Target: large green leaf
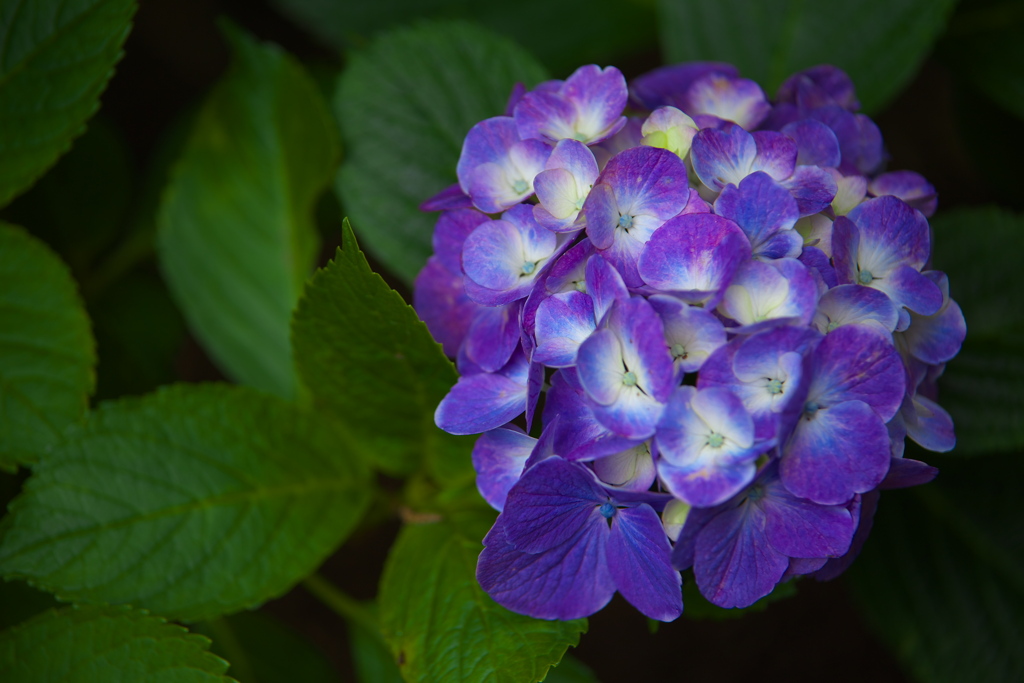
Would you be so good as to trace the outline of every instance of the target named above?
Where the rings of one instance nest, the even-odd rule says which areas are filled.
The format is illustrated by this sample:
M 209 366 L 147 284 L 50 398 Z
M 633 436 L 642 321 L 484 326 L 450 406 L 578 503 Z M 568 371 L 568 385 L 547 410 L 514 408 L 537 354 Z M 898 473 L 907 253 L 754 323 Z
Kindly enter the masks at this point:
M 457 372 L 411 307 L 369 267 L 346 220 L 343 226 L 342 246 L 331 263 L 313 276 L 296 310 L 293 323 L 293 341 L 299 373 L 319 408 L 339 418 L 364 447 L 364 452 L 381 469 L 398 474 L 411 472 L 424 460 L 462 459 L 469 474 L 471 440 L 445 434 L 433 424 L 434 409 L 457 379 Z
M 218 364 L 233 378 L 288 398 L 296 389 L 290 349 L 288 326 L 292 309 L 315 262 L 319 244 L 313 214 L 316 199 L 332 178 L 338 157 L 336 134 L 328 109 L 314 83 L 295 60 L 276 47 L 255 42 L 236 29 L 224 29 L 234 49 L 234 63 L 229 73 L 216 87 L 197 116 L 191 136 L 165 195 L 159 217 L 159 252 L 164 273 L 193 330 Z
M 653 2 L 646 0 L 564 0 L 554 3 L 543 0 L 522 0 L 516 3 L 492 3 L 467 0 L 385 0 L 372 3 L 340 2 L 329 0 L 272 0 L 279 9 L 324 42 L 339 48 L 357 47 L 378 31 L 417 19 L 460 17 L 473 20 L 522 44 L 557 73 L 568 72 L 580 65 L 595 62 L 605 65 L 655 41 Z
M 100 97 L 122 53 L 121 49 L 130 29 L 130 22 L 136 7 L 134 0 L 9 0 L 0 5 L 0 119 L 0 206 L 6 205 L 13 197 L 27 188 L 70 148 L 72 140 L 83 132 L 85 122 L 98 109 Z
M 104 404 L 39 464 L 19 497 L 10 506 L 11 514 L 0 541 L 0 574 L 25 579 L 69 601 L 131 603 L 175 619 L 200 620 L 237 611 L 283 593 L 309 573 L 342 542 L 358 520 L 370 497 L 366 470 L 350 444 L 330 424 L 279 399 L 249 388 L 212 385 L 175 385 L 140 399 L 125 399 Z
M 62 610 L 52 610 L 0 634 L 0 679 L 7 683 L 122 683 L 228 683 L 233 680 L 224 675 L 229 663 L 206 651 L 210 641 L 202 636 L 188 633 L 187 629 L 142 611 L 116 607 L 70 607 Z
M 913 75 L 943 28 L 956 0 L 832 0 L 825 2 L 806 0 L 659 0 L 661 42 L 666 61 L 717 60 L 734 63 L 745 76 L 759 82 L 771 96 L 786 77 L 799 70 L 826 62 L 837 65 L 851 75 L 864 110 L 871 114 L 888 102 Z
M 431 253 L 431 238 L 436 215 L 420 212 L 417 205 L 456 181 L 455 169 L 465 135 L 474 123 L 503 113 L 510 92 L 516 81 L 532 85 L 546 77 L 543 70 L 528 53 L 501 36 L 467 24 L 437 22 L 395 30 L 382 36 L 363 52 L 356 53 L 341 77 L 333 105 L 349 152 L 335 184 L 344 205 L 369 250 L 395 274 L 410 283 Z
M 557 664 L 569 646 L 575 646 L 587 626 L 586 620 L 562 622 L 538 620 L 511 612 L 497 604 L 480 588 L 475 576 L 477 558 L 482 547 L 480 541 L 494 516 L 482 515 L 475 519 L 405 526 L 388 558 L 380 588 L 380 616 L 382 630 L 406 681 L 460 681 L 464 683 L 532 683 L 544 680 L 550 667 Z
M 882 496 L 874 531 L 850 574 L 859 600 L 873 626 L 920 681 L 927 683 L 959 683 L 966 681 L 1009 683 L 1024 680 L 1024 648 L 1020 647 L 1024 626 L 1024 516 L 1020 511 L 1017 492 L 1024 470 L 1020 453 L 981 461 L 959 461 L 935 458 L 941 472 L 935 483 L 907 492 L 887 492 Z
M 18 463 L 34 462 L 52 446 L 68 426 L 82 418 L 94 386 L 95 347 L 88 319 L 68 269 L 46 246 L 17 227 L 0 223 L 0 468 L 9 468 Z
M 211 652 L 231 662 L 230 674 L 243 683 L 338 683 L 340 677 L 321 651 L 310 642 L 277 620 L 261 611 L 240 613 L 212 621 L 193 625 L 191 631 L 208 636 L 212 641 Z
M 1005 451 L 1024 447 L 1024 300 L 1020 297 L 1015 252 L 1009 245 L 1019 244 L 1024 230 L 1024 216 L 993 207 L 983 207 L 941 212 L 932 220 L 934 230 L 933 265 L 949 274 L 951 294 L 963 310 L 968 326 L 967 339 L 958 357 L 950 362 L 940 382 L 941 404 L 949 410 L 954 420 L 958 437 L 957 454 L 969 454 Z

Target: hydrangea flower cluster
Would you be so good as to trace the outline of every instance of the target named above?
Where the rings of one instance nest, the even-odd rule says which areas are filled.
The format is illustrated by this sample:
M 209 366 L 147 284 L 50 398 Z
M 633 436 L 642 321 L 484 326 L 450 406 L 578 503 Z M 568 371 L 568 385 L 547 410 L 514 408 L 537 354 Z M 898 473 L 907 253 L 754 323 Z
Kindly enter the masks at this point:
M 774 101 L 727 63 L 694 63 L 664 67 L 627 84 L 618 69 L 584 65 L 567 79 L 514 90 L 504 115 L 481 121 L 468 132 L 457 167 L 459 183 L 424 203 L 423 210 L 442 211 L 433 238 L 435 252 L 416 281 L 415 307 L 448 354 L 456 358 L 461 377 L 435 411 L 436 425 L 453 434 L 481 434 L 473 453 L 479 491 L 501 514 L 486 537 L 476 573 L 482 586 L 500 605 L 537 618 L 574 619 L 600 610 L 617 591 L 649 618 L 670 621 L 682 612 L 681 571 L 691 568 L 701 594 L 720 607 L 746 607 L 797 575 L 832 578 L 849 566 L 868 534 L 880 490 L 926 483 L 938 472 L 923 462 L 902 458 L 905 436 L 936 452 L 954 447 L 953 422 L 936 401 L 936 379 L 961 346 L 967 328 L 943 273 L 929 269 L 934 187 L 909 170 L 880 173 L 886 157 L 879 129 L 859 108 L 850 79 L 835 67 L 819 66 L 794 75 L 781 86 Z

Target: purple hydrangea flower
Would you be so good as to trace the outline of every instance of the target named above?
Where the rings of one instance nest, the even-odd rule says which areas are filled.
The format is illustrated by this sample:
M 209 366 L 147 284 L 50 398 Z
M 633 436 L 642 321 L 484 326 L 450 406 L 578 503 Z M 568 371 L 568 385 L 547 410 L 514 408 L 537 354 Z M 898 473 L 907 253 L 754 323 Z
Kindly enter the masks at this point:
M 557 82 L 551 87 L 526 93 L 515 106 L 513 115 L 519 135 L 524 139 L 542 139 L 552 142 L 567 139 L 593 145 L 613 135 L 625 125 L 626 119 L 622 115 L 628 96 L 626 82 L 620 71 L 614 67 L 600 68 L 594 64 L 578 68 L 565 82 Z
M 672 553 L 673 566 L 681 570 L 692 566 L 698 587 L 705 598 L 721 607 L 747 607 L 769 593 L 789 569 L 791 559 L 816 559 L 842 556 L 849 550 L 859 517 L 859 501 L 851 509 L 847 504 L 823 505 L 796 496 L 781 482 L 775 465 L 769 465 L 749 488 L 719 506 L 692 510 Z
M 708 507 L 720 504 L 751 482 L 755 473 L 755 460 L 762 450 L 761 444 L 755 444 L 754 421 L 739 398 L 727 389 L 717 387 L 698 390 L 690 386 L 683 386 L 676 389 L 659 423 L 656 438 L 659 456 L 657 466 L 658 476 L 670 493 L 690 505 Z
M 497 213 L 510 208 L 533 194 L 533 180 L 542 171 L 552 148 L 543 141 L 519 138 L 514 120 L 509 117 L 495 117 L 476 124 L 468 133 L 462 149 L 456 171 L 462 191 L 471 198 L 473 205 L 486 213 Z
M 636 261 L 651 235 L 669 219 L 683 210 L 689 198 L 686 167 L 679 157 L 667 150 L 647 147 L 639 147 L 617 154 L 605 168 L 583 206 L 587 233 L 591 241 L 619 271 L 628 286 L 635 287 L 643 283 L 636 269 Z
M 610 491 L 584 466 L 555 457 L 545 459 L 529 469 L 509 492 L 504 509 L 485 541 L 477 568 L 477 577 L 485 591 L 500 604 L 515 611 L 543 619 L 573 619 L 588 616 L 601 609 L 617 591 L 649 618 L 670 622 L 682 613 L 681 576 L 670 564 L 670 545 L 657 513 L 650 504 Z
M 780 465 L 780 475 L 787 488 L 795 494 L 825 505 L 845 503 L 855 494 L 870 491 L 882 481 L 888 469 L 890 454 L 889 437 L 885 425 L 899 410 L 905 391 L 905 370 L 896 350 L 886 338 L 873 329 L 855 325 L 848 325 L 833 330 L 816 348 L 811 357 L 807 396 L 799 419 L 783 449 Z
M 668 66 L 636 79 L 628 90 L 638 116 L 623 117 L 627 88 L 618 70 L 584 66 L 566 80 L 513 89 L 504 116 L 482 121 L 468 133 L 458 167 L 459 183 L 423 203 L 424 210 L 442 210 L 434 235 L 434 253 L 416 281 L 415 307 L 462 374 L 436 410 L 435 422 L 454 434 L 482 433 L 472 454 L 480 494 L 501 513 L 486 540 L 477 575 L 488 594 L 508 608 L 540 618 L 576 618 L 599 610 L 618 591 L 651 618 L 671 620 L 682 611 L 679 571 L 691 567 L 704 597 L 723 607 L 745 607 L 797 576 L 833 579 L 854 561 L 870 530 L 881 490 L 926 484 L 937 470 L 903 455 L 907 437 L 932 451 L 949 451 L 956 443 L 952 420 L 938 402 L 937 379 L 962 345 L 967 329 L 944 274 L 930 269 L 931 245 L 927 218 L 935 209 L 936 188 L 909 170 L 877 174 L 886 156 L 878 127 L 861 113 L 850 78 L 833 66 L 812 67 L 783 82 L 773 103 L 728 64 L 700 63 Z
M 653 436 L 658 421 L 672 391 L 673 361 L 665 345 L 663 324 L 651 305 L 640 297 L 613 303 L 602 327 L 596 331 L 579 347 L 577 365 L 580 380 L 597 420 L 617 435 L 630 439 L 643 439 Z
M 934 282 L 920 273 L 930 254 L 930 237 L 928 224 L 923 215 L 896 197 L 884 196 L 863 202 L 847 215 L 837 218 L 833 226 L 832 246 L 837 276 L 841 284 L 858 284 L 875 288 L 887 294 L 900 309 L 900 323 L 897 329 L 905 329 L 909 322 L 909 309 L 923 315 L 934 315 L 942 305 L 942 292 Z

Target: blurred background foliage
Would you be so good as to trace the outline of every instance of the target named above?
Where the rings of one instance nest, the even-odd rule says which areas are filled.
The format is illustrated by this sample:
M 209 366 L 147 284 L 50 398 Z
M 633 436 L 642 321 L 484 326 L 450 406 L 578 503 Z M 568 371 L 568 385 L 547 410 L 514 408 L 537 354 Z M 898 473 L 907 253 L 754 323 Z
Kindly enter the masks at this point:
M 342 242 L 342 216 L 349 216 L 374 269 L 409 300 L 409 284 L 429 252 L 432 217 L 417 212 L 416 203 L 453 181 L 460 140 L 473 122 L 501 112 L 509 82 L 562 78 L 582 63 L 615 64 L 630 78 L 667 62 L 696 59 L 730 60 L 772 93 L 786 74 L 827 60 L 850 71 L 866 111 L 876 118 L 886 140 L 890 169 L 915 169 L 940 191 L 933 265 L 947 272 L 969 323 L 969 340 L 942 380 L 943 401 L 956 419 L 961 445 L 949 456 L 921 455 L 943 471 L 936 483 L 912 492 L 885 493 L 865 552 L 847 578 L 830 584 L 799 583 L 793 597 L 759 605 L 742 619 L 730 619 L 689 592 L 684 618 L 653 630 L 620 599 L 591 619 L 590 632 L 549 681 L 637 680 L 638 668 L 646 679 L 741 681 L 753 676 L 801 681 L 1024 681 L 1024 516 L 1017 501 L 1024 437 L 1024 292 L 1017 277 L 1024 238 L 1024 3 L 998 0 L 762 0 L 573 0 L 482 3 L 465 0 L 147 0 L 140 5 L 115 74 L 86 130 L 50 170 L 30 168 L 0 188 L 17 198 L 0 211 L 0 219 L 25 226 L 62 256 L 79 285 L 93 324 L 99 362 L 94 401 L 146 393 L 165 383 L 228 378 L 289 397 L 302 393 L 291 371 L 288 322 L 305 280 Z M 255 611 L 200 625 L 241 681 L 395 681 L 397 673 L 377 637 L 342 622 L 301 587 Z M 368 515 L 385 526 L 358 532 L 322 572 L 359 599 L 371 600 L 397 527 L 376 501 Z M 0 628 L 17 622 L 54 602 L 20 581 L 0 584 Z M 12 499 L 26 475 L 0 473 L 0 501 Z M 417 21 L 459 19 L 443 40 Z M 240 149 L 231 146 L 247 125 L 258 129 Z M 281 47 L 261 50 L 246 34 Z M 273 256 L 283 249 L 294 257 L 284 266 Z M 477 25 L 492 33 L 480 48 Z

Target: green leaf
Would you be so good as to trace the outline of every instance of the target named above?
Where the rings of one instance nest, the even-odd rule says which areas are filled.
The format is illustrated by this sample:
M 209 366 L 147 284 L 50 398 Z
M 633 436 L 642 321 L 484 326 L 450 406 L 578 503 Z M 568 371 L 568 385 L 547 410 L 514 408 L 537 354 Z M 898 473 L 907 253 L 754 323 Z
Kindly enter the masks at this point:
M 933 265 L 949 274 L 951 295 L 961 305 L 968 327 L 967 339 L 959 355 L 950 362 L 940 381 L 940 402 L 952 414 L 958 438 L 956 454 L 976 454 L 1006 451 L 1024 447 L 1024 302 L 1018 294 L 1016 250 L 1006 247 L 1018 243 L 1024 230 L 1024 216 L 994 207 L 980 207 L 941 212 L 931 221 L 934 229 Z
M 244 683 L 336 683 L 341 679 L 323 653 L 310 642 L 274 618 L 262 612 L 243 612 L 231 616 L 194 625 L 191 631 L 208 636 L 212 641 L 211 652 L 231 662 L 230 673 Z
M 432 252 L 431 239 L 436 215 L 420 212 L 417 205 L 456 181 L 455 168 L 466 132 L 477 122 L 503 113 L 510 91 L 517 81 L 532 86 L 546 77 L 543 70 L 528 53 L 501 36 L 465 23 L 435 22 L 391 31 L 374 42 L 367 50 L 355 54 L 343 74 L 333 104 L 349 154 L 337 177 L 336 190 L 370 252 L 397 276 L 410 283 Z
M 404 527 L 389 556 L 380 587 L 380 614 L 382 630 L 406 681 L 448 681 L 502 683 L 529 683 L 544 680 L 550 667 L 558 663 L 569 647 L 578 644 L 580 634 L 586 631 L 587 621 L 543 621 L 510 612 L 493 601 L 478 585 L 475 575 L 477 558 L 482 547 L 480 541 L 493 517 L 480 515 L 459 526 L 450 521 Z
M 361 683 L 402 683 L 402 676 L 388 647 L 382 640 L 378 633 L 374 633 L 352 621 L 348 621 L 348 626 L 351 651 L 354 665 L 357 675 L 357 680 Z
M 340 419 L 363 446 L 374 465 L 394 475 L 414 471 L 424 459 L 462 459 L 467 472 L 471 474 L 470 455 L 472 439 L 456 437 L 444 433 L 433 424 L 433 410 L 457 380 L 457 372 L 411 307 L 370 268 L 360 250 L 347 220 L 343 226 L 342 244 L 333 261 L 314 275 L 300 301 L 293 320 L 293 342 L 299 374 L 312 394 L 316 406 Z
M 993 100 L 1019 117 L 1024 118 L 1024 81 L 1020 77 L 1024 64 L 1024 7 L 1020 3 L 1001 0 L 980 0 L 972 2 L 962 2 L 947 35 L 940 44 L 938 53 L 943 62 L 960 77 L 971 82 Z
M 0 222 L 0 468 L 9 468 L 18 463 L 32 463 L 53 446 L 67 427 L 81 419 L 87 408 L 87 401 L 94 388 L 95 347 L 88 319 L 68 269 L 46 246 L 17 227 Z
M 26 189 L 45 172 L 85 129 L 85 122 L 99 108 L 99 99 L 120 57 L 136 6 L 135 0 L 10 0 L 0 5 L 0 105 L 0 206 L 4 206 L 15 196 Z
M 318 254 L 318 238 L 313 216 L 316 199 L 332 178 L 338 157 L 338 143 L 328 109 L 316 87 L 297 62 L 275 46 L 260 44 L 229 26 L 224 29 L 234 49 L 234 62 L 227 76 L 217 85 L 197 116 L 193 131 L 167 190 L 159 213 L 159 253 L 165 276 L 193 331 L 223 370 L 234 379 L 290 398 L 296 391 L 288 328 L 291 312 Z
M 361 46 L 374 33 L 417 19 L 463 17 L 509 37 L 528 49 L 554 71 L 564 76 L 580 65 L 591 63 L 607 64 L 652 44 L 655 40 L 654 3 L 646 0 L 563 0 L 553 3 L 542 0 L 521 0 L 516 3 L 484 3 L 465 0 L 384 0 L 373 3 L 333 2 L 322 0 L 272 0 L 281 11 L 326 44 L 342 49 Z
M 0 679 L 8 683 L 140 683 L 144 681 L 167 683 L 227 683 L 233 680 L 223 675 L 229 664 L 208 652 L 209 640 L 162 618 L 148 615 L 145 611 L 114 607 L 70 607 L 62 610 L 52 610 L 0 634 Z
M 935 483 L 906 492 L 887 492 L 882 496 L 874 531 L 850 573 L 858 599 L 872 625 L 893 648 L 897 656 L 918 680 L 928 683 L 975 681 L 1006 683 L 1024 680 L 1024 648 L 1020 647 L 1024 621 L 1024 516 L 1020 512 L 1018 488 L 1024 472 L 1021 454 L 987 459 L 983 468 L 977 462 L 935 457 L 941 473 Z
M 591 669 L 567 653 L 559 663 L 550 669 L 543 683 L 598 683 L 598 679 Z
M 827 3 L 810 0 L 762 0 L 754 3 L 743 0 L 659 0 L 661 45 L 667 62 L 698 60 L 716 60 L 734 63 L 745 77 L 757 80 L 771 97 L 783 80 L 794 72 L 822 63 L 831 63 L 845 70 L 852 79 L 865 112 L 874 113 L 887 103 L 914 74 L 943 28 L 956 0 L 833 0 Z
M 145 397 L 105 403 L 37 466 L 11 510 L 0 544 L 0 574 L 25 580 L 75 602 L 131 603 L 179 620 L 204 620 L 250 607 L 283 593 L 317 567 L 343 541 L 359 519 L 371 496 L 366 472 L 352 446 L 330 424 L 279 399 L 247 388 L 212 385 L 175 385 Z

